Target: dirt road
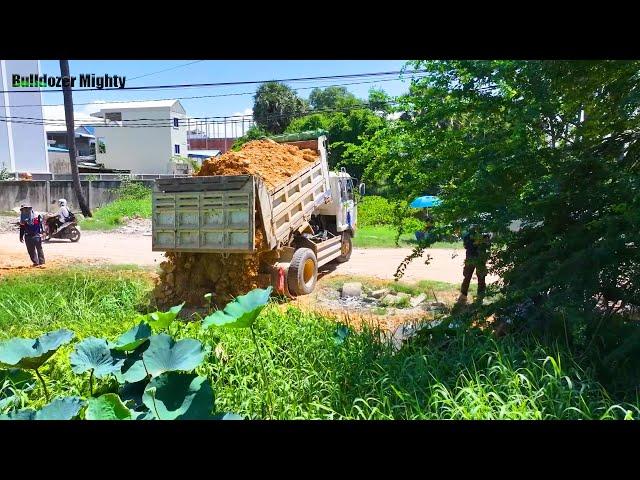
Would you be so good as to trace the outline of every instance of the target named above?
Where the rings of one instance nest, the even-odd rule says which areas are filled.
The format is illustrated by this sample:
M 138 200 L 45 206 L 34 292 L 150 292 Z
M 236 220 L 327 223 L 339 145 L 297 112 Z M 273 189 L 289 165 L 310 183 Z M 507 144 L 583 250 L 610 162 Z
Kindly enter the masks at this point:
M 111 263 L 116 264 L 135 264 L 143 266 L 159 265 L 163 260 L 163 252 L 151 252 L 151 237 L 138 234 L 123 234 L 83 231 L 81 240 L 74 245 L 67 240 L 53 240 L 43 246 L 47 261 L 72 264 L 74 260 Z M 412 250 L 406 248 L 373 248 L 369 249 L 355 249 L 349 262 L 332 267 L 327 275 L 348 275 L 373 277 L 387 280 L 392 279 L 398 265 Z M 424 265 L 424 260 L 416 259 L 407 267 L 404 280 L 410 282 L 426 279 L 455 283 L 460 282 L 465 250 L 439 249 L 432 249 L 427 252 L 434 258 L 429 265 Z M 17 233 L 0 233 L 0 268 L 5 270 L 17 267 L 29 266 L 30 262 L 24 244 L 19 243 Z M 492 282 L 495 278 L 488 278 Z

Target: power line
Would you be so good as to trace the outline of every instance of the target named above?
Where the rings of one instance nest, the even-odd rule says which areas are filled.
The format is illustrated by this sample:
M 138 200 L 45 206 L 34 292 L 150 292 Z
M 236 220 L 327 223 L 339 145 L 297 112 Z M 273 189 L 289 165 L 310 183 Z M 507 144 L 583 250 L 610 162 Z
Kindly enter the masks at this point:
M 106 124 L 102 123 L 88 124 L 82 124 L 88 126 L 112 128 L 146 128 L 155 127 L 166 128 L 174 125 L 173 118 L 169 119 L 146 119 L 145 118 L 124 120 L 131 122 L 142 122 L 137 124 Z M 178 119 L 179 124 L 188 125 L 200 123 L 204 123 L 209 125 L 220 124 L 240 123 L 249 120 L 253 120 L 252 115 L 239 115 L 237 116 L 201 117 L 194 117 L 187 119 Z M 347 112 L 355 110 L 363 110 L 372 108 L 370 103 L 362 103 L 349 107 L 313 110 L 299 114 L 270 114 L 266 116 L 267 119 L 288 118 L 301 118 L 315 114 L 328 113 L 336 113 Z M 65 121 L 61 119 L 52 119 L 48 120 L 31 117 L 4 117 L 0 116 L 0 122 L 9 123 L 49 126 L 62 126 L 66 125 Z M 387 100 L 384 105 L 394 105 L 400 103 L 396 100 Z M 208 121 L 215 118 L 224 119 L 223 121 Z
M 168 71 L 173 70 L 204 61 L 202 60 L 197 60 L 199 61 L 195 61 L 165 69 L 139 76 L 126 79 L 129 81 L 149 76 Z
M 105 105 L 111 103 L 137 103 L 153 101 L 162 101 L 177 100 L 192 99 L 215 98 L 237 96 L 254 95 L 255 91 L 250 92 L 246 92 L 223 94 L 179 97 L 144 100 L 132 100 L 121 102 L 105 102 Z M 401 81 L 397 78 L 391 79 L 379 79 L 366 81 L 341 83 L 326 85 L 318 85 L 314 86 L 293 88 L 294 91 L 307 90 L 318 88 L 326 88 L 339 86 L 343 86 L 367 84 L 395 81 Z M 28 107 L 35 107 L 40 106 L 44 107 L 57 106 L 64 106 L 64 104 L 23 104 L 19 105 L 9 105 L 9 108 Z M 85 105 L 100 105 L 100 103 L 95 102 L 82 102 L 78 103 L 74 102 L 74 106 Z M 417 79 L 425 77 L 424 75 L 413 77 Z
M 177 84 L 161 85 L 139 86 L 119 88 L 115 87 L 111 88 L 95 88 L 71 89 L 75 92 L 102 91 L 147 90 L 172 89 L 193 88 L 198 88 L 255 84 L 259 84 L 273 82 L 301 82 L 315 80 L 346 78 L 358 78 L 393 75 L 402 75 L 407 72 L 402 71 L 390 71 L 386 72 L 375 72 L 325 76 L 303 77 L 280 79 L 259 80 L 226 82 L 221 82 L 194 84 Z M 37 90 L 24 91 L 20 90 L 7 90 L 5 91 L 0 91 L 0 93 L 32 93 Z M 51 90 L 41 89 L 42 93 L 61 93 L 62 89 Z M 412 70 L 410 73 L 428 73 L 427 69 Z

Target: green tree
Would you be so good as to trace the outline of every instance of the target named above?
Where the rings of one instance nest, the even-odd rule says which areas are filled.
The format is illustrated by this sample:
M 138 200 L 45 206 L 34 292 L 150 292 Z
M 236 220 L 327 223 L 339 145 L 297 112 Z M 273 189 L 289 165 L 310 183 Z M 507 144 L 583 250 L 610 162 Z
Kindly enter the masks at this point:
M 336 101 L 336 105 L 342 105 L 343 111 L 317 113 L 305 116 L 295 120 L 287 127 L 287 132 L 296 132 L 319 129 L 328 131 L 329 153 L 328 161 L 331 168 L 345 167 L 350 174 L 357 178 L 361 178 L 367 165 L 367 160 L 361 157 L 353 158 L 348 154 L 350 146 L 360 145 L 364 138 L 368 138 L 386 125 L 386 118 L 384 114 L 376 113 L 366 106 L 363 101 L 358 99 L 351 94 L 340 96 L 334 90 L 328 95 L 324 96 L 319 93 L 314 97 L 322 102 Z M 316 102 L 310 96 L 310 103 Z M 332 103 L 321 103 L 318 105 L 328 105 Z M 331 88 L 335 89 L 339 87 L 328 87 L 325 91 Z M 352 103 L 352 98 L 357 101 Z
M 291 121 L 306 111 L 306 104 L 290 87 L 278 82 L 268 82 L 263 84 L 258 88 L 254 97 L 253 117 L 258 127 L 272 134 L 278 134 L 283 133 Z
M 415 61 L 408 66 L 428 70 L 429 75 L 412 81 L 409 94 L 401 99 L 400 110 L 406 112 L 405 117 L 376 132 L 359 146 L 350 147 L 349 155 L 366 163 L 365 176 L 390 186 L 389 195 L 402 200 L 420 194 L 440 194 L 443 205 L 434 210 L 440 222 L 440 232 L 451 232 L 474 223 L 495 234 L 492 252 L 493 270 L 500 275 L 503 299 L 486 308 L 486 313 L 496 312 L 523 326 L 559 332 L 569 343 L 586 335 L 601 334 L 603 326 L 611 327 L 625 306 L 640 306 L 640 74 L 640 61 Z M 528 302 L 533 306 L 526 315 L 519 316 L 517 307 Z M 513 220 L 520 220 L 523 228 L 514 232 L 509 227 Z M 639 353 L 637 340 L 633 352 Z
M 331 86 L 323 89 L 321 88 L 314 88 L 309 96 L 309 103 L 314 110 L 342 109 L 351 107 L 362 104 L 361 100 L 351 93 L 344 87 L 336 86 Z

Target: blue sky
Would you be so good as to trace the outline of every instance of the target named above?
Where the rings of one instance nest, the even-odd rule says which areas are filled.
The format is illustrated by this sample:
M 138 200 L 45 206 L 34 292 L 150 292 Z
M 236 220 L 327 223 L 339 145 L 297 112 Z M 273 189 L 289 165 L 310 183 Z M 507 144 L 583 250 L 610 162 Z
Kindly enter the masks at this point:
M 392 71 L 401 70 L 405 60 L 335 60 L 279 60 L 275 61 L 257 60 L 207 60 L 188 65 L 192 60 L 142 60 L 138 61 L 126 60 L 71 60 L 70 65 L 71 74 L 121 75 L 127 77 L 126 86 L 134 86 L 259 80 Z M 74 91 L 74 103 L 162 99 L 203 95 L 213 95 L 250 92 L 246 95 L 212 98 L 180 100 L 188 115 L 194 117 L 222 116 L 248 113 L 252 106 L 252 94 L 258 85 L 175 89 L 144 91 Z M 395 78 L 391 81 L 381 81 L 358 85 L 344 85 L 347 89 L 359 97 L 366 98 L 370 88 L 381 88 L 391 95 L 398 95 L 406 91 L 409 81 Z M 321 86 L 342 83 L 372 81 L 376 78 L 363 78 L 300 82 L 290 83 L 293 88 Z M 60 72 L 58 60 L 42 60 L 41 65 L 42 73 L 58 76 Z M 62 104 L 62 93 L 43 93 L 44 104 Z M 91 105 L 77 105 L 75 110 L 82 116 L 97 110 Z M 45 108 L 45 118 L 58 117 L 63 107 Z M 301 96 L 307 98 L 311 88 L 297 91 Z M 178 66 L 182 67 L 162 72 L 158 71 Z M 144 76 L 138 79 L 133 77 Z

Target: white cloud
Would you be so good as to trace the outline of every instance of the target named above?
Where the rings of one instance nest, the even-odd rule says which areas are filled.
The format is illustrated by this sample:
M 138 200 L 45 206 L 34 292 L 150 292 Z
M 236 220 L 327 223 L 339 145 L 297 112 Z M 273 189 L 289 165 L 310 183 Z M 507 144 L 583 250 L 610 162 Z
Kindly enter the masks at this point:
M 98 111 L 100 104 L 107 103 L 104 101 L 98 100 L 90 104 L 77 106 L 74 109 L 74 118 L 76 126 L 89 123 L 90 124 L 95 124 L 99 122 L 99 118 L 91 117 L 90 114 Z M 59 127 L 62 125 L 65 120 L 64 105 L 45 105 L 43 108 L 43 118 L 51 125 L 47 125 L 48 129 Z

